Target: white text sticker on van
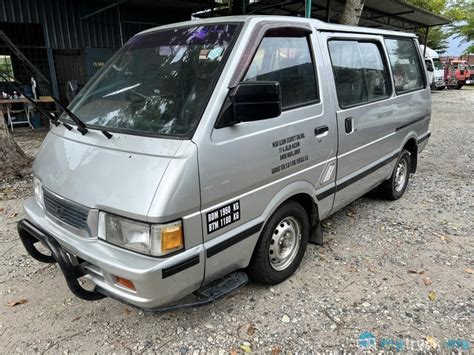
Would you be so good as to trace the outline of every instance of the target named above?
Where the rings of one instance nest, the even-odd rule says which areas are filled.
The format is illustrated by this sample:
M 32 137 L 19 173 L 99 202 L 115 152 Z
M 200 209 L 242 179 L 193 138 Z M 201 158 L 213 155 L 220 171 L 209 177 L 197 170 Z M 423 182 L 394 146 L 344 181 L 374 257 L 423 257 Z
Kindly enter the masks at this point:
M 208 234 L 212 233 L 237 221 L 240 220 L 240 201 L 235 201 L 231 203 L 214 210 L 206 214 L 207 226 L 207 230 Z

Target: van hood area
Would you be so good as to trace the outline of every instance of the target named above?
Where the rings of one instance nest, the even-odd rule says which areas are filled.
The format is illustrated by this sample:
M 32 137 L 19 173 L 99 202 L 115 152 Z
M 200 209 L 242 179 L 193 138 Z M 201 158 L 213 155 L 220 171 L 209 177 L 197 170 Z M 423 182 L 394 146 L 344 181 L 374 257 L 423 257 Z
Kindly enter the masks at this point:
M 132 218 L 143 219 L 147 214 L 159 184 L 171 160 L 175 155 L 182 144 L 182 140 L 127 135 L 115 133 L 110 141 L 98 131 L 91 130 L 83 136 L 75 130 L 69 131 L 59 125 L 48 134 L 37 156 L 33 167 L 34 175 L 41 180 L 43 187 L 62 197 L 90 208 L 104 209 L 110 212 L 128 216 Z

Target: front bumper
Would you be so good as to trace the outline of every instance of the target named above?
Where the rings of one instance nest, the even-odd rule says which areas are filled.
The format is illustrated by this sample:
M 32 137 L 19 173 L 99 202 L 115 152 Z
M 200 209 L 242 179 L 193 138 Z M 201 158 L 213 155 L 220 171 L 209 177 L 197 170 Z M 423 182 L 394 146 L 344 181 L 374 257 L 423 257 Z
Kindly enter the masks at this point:
M 26 220 L 20 221 L 18 228 L 24 244 L 26 239 L 31 238 L 42 241 L 52 252 L 66 278 L 67 283 L 72 292 L 79 297 L 86 299 L 102 298 L 98 293 L 105 294 L 129 304 L 145 309 L 154 309 L 166 304 L 174 302 L 198 289 L 202 284 L 204 272 L 204 247 L 200 245 L 170 257 L 164 258 L 158 258 L 142 255 L 114 246 L 96 238 L 90 238 L 80 237 L 47 216 L 42 208 L 37 203 L 34 198 L 28 198 L 24 205 Z M 76 287 L 77 278 L 82 276 L 89 278 L 96 286 L 95 292 L 85 293 Z M 117 277 L 125 278 L 133 282 L 135 290 L 129 289 L 117 283 Z M 81 266 L 81 271 L 73 270 L 76 266 L 71 259 L 84 261 Z M 25 245 L 29 254 L 35 257 L 34 252 Z M 52 260 L 39 260 L 47 263 Z
M 443 80 L 436 80 L 434 83 L 434 87 L 437 88 L 444 87 L 446 86 L 446 82 Z

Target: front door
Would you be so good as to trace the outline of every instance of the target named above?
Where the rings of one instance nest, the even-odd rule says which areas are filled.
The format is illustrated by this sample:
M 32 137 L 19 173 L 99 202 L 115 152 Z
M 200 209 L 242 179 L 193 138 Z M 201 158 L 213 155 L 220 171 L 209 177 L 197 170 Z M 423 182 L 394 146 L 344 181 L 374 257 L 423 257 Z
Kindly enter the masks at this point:
M 279 31 L 267 30 L 261 39 L 254 39 L 260 44 L 253 54 L 253 58 L 240 81 L 278 81 L 281 87 L 283 112 L 279 117 L 257 121 L 240 123 L 230 127 L 213 129 L 209 141 L 199 145 L 199 163 L 205 246 L 212 249 L 215 243 L 220 243 L 265 222 L 271 202 L 288 189 L 315 194 L 316 187 L 329 161 L 335 164 L 336 130 L 334 116 L 327 114 L 323 107 L 328 97 L 322 97 L 318 82 L 326 80 L 317 67 L 321 53 L 313 53 L 314 39 L 310 32 L 288 28 L 282 31 L 280 27 Z M 216 255 L 208 253 L 206 264 L 206 280 L 229 272 L 221 267 L 227 264 L 230 270 L 245 266 L 248 262 L 258 237 L 258 231 L 250 238 L 246 238 Z M 329 184 L 334 183 L 334 173 L 324 183 Z M 332 196 L 328 196 L 328 209 L 332 204 Z M 215 221 L 222 215 L 227 216 L 221 221 Z

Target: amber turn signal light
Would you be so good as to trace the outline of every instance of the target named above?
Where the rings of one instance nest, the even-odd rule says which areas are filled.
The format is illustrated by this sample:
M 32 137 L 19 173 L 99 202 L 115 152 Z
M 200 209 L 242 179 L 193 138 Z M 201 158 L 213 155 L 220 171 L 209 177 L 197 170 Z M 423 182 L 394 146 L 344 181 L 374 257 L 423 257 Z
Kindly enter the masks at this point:
M 121 277 L 116 276 L 117 284 L 118 284 L 124 287 L 132 290 L 136 290 L 134 285 L 132 281 Z
M 176 250 L 183 248 L 183 239 L 182 224 L 177 224 L 166 228 L 161 229 L 161 251 L 164 253 L 171 251 Z

